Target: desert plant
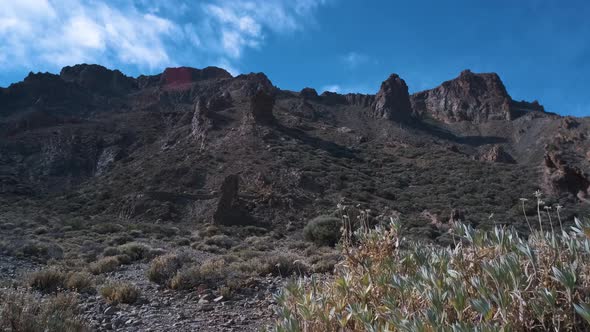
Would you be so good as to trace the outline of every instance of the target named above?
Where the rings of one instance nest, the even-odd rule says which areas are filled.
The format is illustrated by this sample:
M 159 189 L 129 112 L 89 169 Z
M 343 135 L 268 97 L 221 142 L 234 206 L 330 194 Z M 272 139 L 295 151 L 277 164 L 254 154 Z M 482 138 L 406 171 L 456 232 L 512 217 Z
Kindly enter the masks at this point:
M 133 303 L 138 299 L 139 295 L 139 290 L 130 283 L 122 282 L 112 283 L 102 287 L 100 291 L 101 296 L 107 301 L 112 304 L 125 303 L 129 304 Z
M 54 332 L 62 331 L 71 332 L 91 331 L 78 316 L 78 306 L 76 297 L 71 294 L 58 294 L 42 300 L 23 290 L 12 290 L 0 289 L 0 330 L 4 331 L 23 332 L 41 332 L 45 331 Z
M 342 223 L 340 219 L 335 217 L 327 216 L 319 216 L 309 221 L 309 222 L 304 228 L 303 232 L 306 239 L 319 245 L 324 245 L 333 246 L 338 240 L 340 236 L 340 230 Z
M 52 293 L 56 292 L 61 289 L 65 289 L 66 287 L 67 274 L 64 272 L 56 268 L 47 268 L 42 270 L 36 271 L 31 274 L 28 279 L 28 285 L 32 288 L 41 292 L 46 293 Z
M 89 265 L 88 269 L 91 273 L 96 275 L 111 272 L 116 270 L 121 264 L 121 263 L 118 257 L 109 256 L 99 259 L 98 261 L 94 262 Z
M 94 281 L 92 275 L 88 273 L 84 272 L 71 272 L 67 274 L 65 283 L 65 287 L 70 290 L 75 291 L 79 293 L 95 293 Z
M 559 234 L 534 231 L 525 239 L 512 228 L 498 226 L 488 231 L 457 223 L 451 229 L 455 245 L 446 248 L 408 240 L 403 235 L 400 221 L 393 220 L 390 225 L 382 225 L 370 230 L 357 231 L 353 236 L 357 241 L 343 244 L 342 253 L 345 260 L 337 265 L 334 278 L 329 280 L 301 279 L 290 282 L 277 297 L 279 319 L 275 327 L 276 331 L 333 331 L 337 330 L 358 331 L 420 331 L 447 330 L 451 331 L 566 330 L 584 331 L 589 329 L 590 312 L 588 291 L 590 283 L 590 223 L 576 220 L 571 232 Z
M 147 272 L 148 279 L 153 282 L 164 285 L 168 284 L 172 278 L 176 275 L 177 271 L 182 267 L 186 258 L 182 257 L 178 254 L 165 254 L 157 257 L 153 259 Z

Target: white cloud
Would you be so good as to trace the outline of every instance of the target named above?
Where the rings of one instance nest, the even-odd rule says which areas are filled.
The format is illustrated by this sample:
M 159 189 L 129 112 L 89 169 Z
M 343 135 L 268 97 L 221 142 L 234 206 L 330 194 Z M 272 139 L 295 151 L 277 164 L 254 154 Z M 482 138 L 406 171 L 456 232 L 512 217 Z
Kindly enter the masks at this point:
M 327 91 L 332 92 L 339 93 L 343 90 L 342 89 L 339 85 L 326 85 L 321 88 L 321 91 Z
M 342 63 L 343 63 L 350 68 L 353 69 L 362 64 L 367 63 L 370 59 L 370 57 L 364 54 L 359 53 L 355 52 L 350 52 L 340 57 Z
M 327 0 L 210 0 L 200 3 L 184 0 L 173 1 L 163 0 L 143 0 L 108 2 L 99 2 L 92 0 L 0 0 L 0 67 L 7 67 L 12 70 L 23 67 L 32 70 L 55 70 L 62 66 L 85 62 L 91 62 L 116 67 L 130 65 L 139 70 L 154 70 L 177 64 L 199 65 L 220 64 L 234 73 L 238 72 L 236 66 L 247 49 L 262 48 L 268 35 L 290 33 L 301 30 L 310 22 L 313 12 Z

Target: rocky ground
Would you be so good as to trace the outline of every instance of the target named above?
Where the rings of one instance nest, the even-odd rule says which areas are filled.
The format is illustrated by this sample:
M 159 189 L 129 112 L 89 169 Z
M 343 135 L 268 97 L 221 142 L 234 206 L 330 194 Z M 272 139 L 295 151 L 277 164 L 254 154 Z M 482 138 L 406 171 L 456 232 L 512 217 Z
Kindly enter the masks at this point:
M 260 277 L 248 280 L 248 286 L 235 293 L 229 298 L 223 296 L 210 289 L 204 288 L 192 291 L 176 291 L 165 288 L 146 279 L 147 263 L 139 263 L 125 266 L 119 270 L 101 276 L 101 283 L 124 281 L 132 283 L 140 292 L 139 300 L 132 304 L 110 304 L 97 294 L 77 294 L 81 318 L 92 330 L 99 331 L 216 331 L 258 331 L 271 325 L 276 308 L 273 297 L 282 285 L 285 279 L 279 276 Z M 0 256 L 0 291 L 15 287 L 22 287 L 22 280 L 35 271 L 40 269 L 42 265 L 25 260 L 7 256 Z
M 227 299 L 209 289 L 205 289 L 189 292 L 180 292 L 166 289 L 148 281 L 145 276 L 145 264 L 129 265 L 123 270 L 106 276 L 107 281 L 119 281 L 123 280 L 132 283 L 139 289 L 141 294 L 139 300 L 134 304 L 109 305 L 99 296 L 87 296 L 81 298 L 81 306 L 84 319 L 89 322 L 93 329 L 100 330 L 135 331 L 166 331 L 170 330 L 183 331 L 258 331 L 271 323 L 274 312 L 273 302 L 273 295 L 281 285 L 282 281 L 281 277 L 271 277 L 252 280 L 252 288 L 242 290 L 243 294 L 235 294 L 232 299 Z

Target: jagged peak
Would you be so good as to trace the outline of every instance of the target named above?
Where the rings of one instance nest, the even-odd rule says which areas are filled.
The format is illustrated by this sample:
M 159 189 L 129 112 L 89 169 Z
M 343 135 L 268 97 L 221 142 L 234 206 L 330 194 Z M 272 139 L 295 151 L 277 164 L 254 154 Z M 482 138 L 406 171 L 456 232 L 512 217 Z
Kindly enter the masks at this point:
M 181 67 L 167 67 L 160 76 L 160 84 L 165 85 L 172 86 L 188 84 L 198 81 L 214 79 L 219 79 L 232 78 L 232 75 L 224 69 L 217 67 L 213 67 L 211 66 L 200 69 L 185 66 Z
M 79 64 L 72 66 L 67 66 L 62 68 L 59 76 L 65 81 L 70 82 L 74 82 L 86 88 L 104 92 L 121 93 L 125 93 L 137 87 L 137 84 L 134 78 L 124 75 L 120 70 L 112 70 L 97 64 Z

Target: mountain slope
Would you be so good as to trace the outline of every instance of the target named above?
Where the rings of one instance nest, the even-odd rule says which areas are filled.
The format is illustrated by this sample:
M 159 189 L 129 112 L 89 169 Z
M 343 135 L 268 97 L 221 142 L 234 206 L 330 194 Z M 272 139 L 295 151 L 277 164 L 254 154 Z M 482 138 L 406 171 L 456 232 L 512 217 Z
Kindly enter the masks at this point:
M 22 81 L 0 91 L 0 194 L 5 211 L 21 206 L 51 215 L 111 216 L 140 222 L 258 224 L 280 229 L 300 229 L 309 218 L 332 211 L 337 203 L 358 204 L 379 212 L 402 215 L 415 232 L 435 239 L 445 234 L 436 226 L 458 216 L 474 223 L 483 221 L 522 224 L 520 197 L 530 197 L 538 187 L 549 195 L 545 201 L 566 206 L 565 217 L 587 213 L 589 155 L 587 135 L 590 119 L 563 117 L 545 112 L 537 102 L 513 101 L 497 74 L 476 74 L 468 71 L 434 89 L 410 95 L 404 80 L 391 74 L 376 95 L 318 93 L 308 87 L 299 92 L 280 90 L 262 73 L 234 76 L 219 68 L 170 68 L 158 75 L 133 78 L 97 65 L 78 65 L 64 68 L 60 74 L 31 74 Z

